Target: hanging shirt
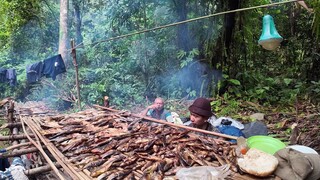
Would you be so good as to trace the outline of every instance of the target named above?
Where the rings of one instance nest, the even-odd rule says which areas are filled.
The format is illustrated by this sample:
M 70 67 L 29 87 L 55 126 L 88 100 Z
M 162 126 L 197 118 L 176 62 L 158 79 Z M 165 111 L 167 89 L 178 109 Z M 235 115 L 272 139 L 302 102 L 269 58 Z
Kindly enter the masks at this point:
M 16 86 L 17 82 L 17 78 L 15 69 L 7 69 L 6 76 L 7 81 L 9 82 L 10 86 Z
M 34 83 L 40 80 L 41 76 L 42 77 L 43 64 L 40 60 L 40 62 L 35 63 L 27 66 L 26 70 L 27 76 L 27 82 L 30 83 Z
M 47 78 L 51 77 L 54 81 L 55 80 L 57 75 L 62 73 L 66 72 L 66 68 L 63 60 L 60 54 L 55 56 L 54 56 L 50 58 L 44 60 L 43 63 L 43 76 L 44 74 Z
M 7 82 L 6 75 L 7 69 L 1 68 L 0 66 L 0 83 L 4 83 Z

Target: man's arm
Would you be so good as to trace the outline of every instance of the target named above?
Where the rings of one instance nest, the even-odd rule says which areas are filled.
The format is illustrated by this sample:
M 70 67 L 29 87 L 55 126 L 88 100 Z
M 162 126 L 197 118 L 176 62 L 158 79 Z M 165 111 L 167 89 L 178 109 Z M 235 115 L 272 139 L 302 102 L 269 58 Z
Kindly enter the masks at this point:
M 154 109 L 154 104 L 153 104 L 149 106 L 144 110 L 140 113 L 140 115 L 145 116 L 149 115 L 148 114 L 148 112 L 150 109 Z

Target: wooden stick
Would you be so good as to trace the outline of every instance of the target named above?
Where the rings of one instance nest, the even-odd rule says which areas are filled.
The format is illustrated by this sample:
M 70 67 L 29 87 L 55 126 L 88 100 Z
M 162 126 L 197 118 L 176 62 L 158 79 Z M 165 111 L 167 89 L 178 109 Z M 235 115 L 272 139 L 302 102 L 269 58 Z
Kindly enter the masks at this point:
M 9 128 L 17 127 L 21 127 L 21 122 L 17 122 L 13 123 L 6 123 L 1 126 L 0 129 Z
M 51 167 L 56 174 L 61 180 L 65 180 L 65 179 L 61 174 L 57 168 L 55 166 L 51 160 L 48 156 L 44 151 L 41 145 L 37 144 L 33 139 L 26 134 L 28 138 L 30 142 L 32 142 L 35 147 L 36 145 L 36 147 L 41 153 Z M 25 121 L 20 116 L 20 119 L 22 123 L 23 131 L 26 133 L 27 133 L 25 128 L 24 123 Z M 36 135 L 35 132 L 34 134 Z
M 80 171 L 76 171 L 76 167 L 75 167 L 69 163 L 64 159 L 66 159 L 64 155 L 51 143 L 45 138 L 43 136 L 39 131 L 40 130 L 40 126 L 39 128 L 30 118 L 30 122 L 28 119 L 29 127 L 32 128 L 46 146 L 51 153 L 54 157 L 59 163 L 68 173 L 73 179 L 82 179 L 87 180 L 91 179 L 84 174 L 84 173 L 79 170 Z
M 80 111 L 81 109 L 80 93 L 79 81 L 78 64 L 77 65 L 76 54 L 76 49 L 74 48 L 75 44 L 74 40 L 72 38 L 71 42 L 71 46 L 72 50 L 71 52 L 73 59 L 73 63 L 75 67 L 76 75 L 76 82 L 77 92 L 78 104 Z
M 38 174 L 45 172 L 48 172 L 52 170 L 51 166 L 50 165 L 46 165 L 44 166 L 43 166 L 31 169 L 25 170 L 24 169 L 24 174 L 28 176 Z M 61 165 L 59 163 L 55 162 L 54 164 L 57 168 L 61 168 Z
M 16 135 L 4 136 L 0 136 L 0 141 L 9 141 L 16 140 L 27 139 L 27 136 L 24 134 L 20 134 L 22 135 Z M 30 137 L 34 137 L 34 135 L 29 135 Z
M 25 149 L 13 151 L 14 152 L 8 152 L 0 153 L 0 158 L 12 157 L 19 156 L 25 154 L 36 152 L 39 150 L 35 147 L 33 147 L 31 148 Z
M 209 134 L 226 138 L 231 139 L 237 139 L 238 137 L 228 135 L 215 132 L 209 131 L 204 130 L 187 126 L 183 125 L 176 124 L 168 122 L 163 120 L 159 120 L 154 118 L 143 116 L 136 114 L 131 114 L 132 116 L 143 119 L 150 121 L 159 123 L 168 125 L 169 126 L 181 128 L 193 131 L 200 132 L 202 133 Z M 117 110 L 101 106 L 97 105 L 92 105 L 95 107 L 107 110 L 114 112 L 119 112 L 119 110 Z
M 5 151 L 10 151 L 10 150 L 19 148 L 23 146 L 27 146 L 34 145 L 30 142 L 24 142 L 26 143 L 22 143 L 15 145 L 10 146 L 5 148 L 7 150 Z

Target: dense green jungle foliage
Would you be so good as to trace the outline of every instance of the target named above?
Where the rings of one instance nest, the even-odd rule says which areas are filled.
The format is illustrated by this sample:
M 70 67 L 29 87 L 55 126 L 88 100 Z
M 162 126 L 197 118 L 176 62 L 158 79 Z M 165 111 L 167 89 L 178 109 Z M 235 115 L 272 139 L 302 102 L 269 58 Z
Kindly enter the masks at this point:
M 163 0 L 159 1 L 143 0 L 116 0 L 102 1 L 70 0 L 69 5 L 69 37 L 75 39 L 77 44 L 82 44 L 76 48 L 79 67 L 82 106 L 93 104 L 102 104 L 102 96 L 110 96 L 111 104 L 123 108 L 128 108 L 149 102 L 157 95 L 169 99 L 192 99 L 200 96 L 228 100 L 235 109 L 239 100 L 248 101 L 264 105 L 277 105 L 289 107 L 301 100 L 320 104 L 320 55 L 319 51 L 320 23 L 320 0 L 308 0 L 304 1 L 313 9 L 312 14 L 294 2 L 266 8 L 261 8 L 213 17 L 125 37 L 114 40 L 107 40 L 110 38 L 198 17 L 234 9 L 256 6 L 271 3 L 266 0 L 229 1 L 221 0 Z M 26 66 L 58 54 L 59 40 L 59 1 L 23 0 L 0 0 L 0 68 L 16 68 L 19 85 L 13 87 L 1 82 L 1 98 L 10 96 L 22 101 L 31 100 L 45 100 L 59 110 L 76 102 L 75 70 L 71 59 L 65 59 L 68 71 L 55 81 L 44 77 L 39 83 L 29 85 L 26 81 Z M 265 50 L 257 44 L 262 28 L 262 17 L 269 13 L 274 19 L 278 31 L 284 39 L 280 48 L 274 51 Z M 215 105 L 219 105 L 219 101 L 214 101 Z

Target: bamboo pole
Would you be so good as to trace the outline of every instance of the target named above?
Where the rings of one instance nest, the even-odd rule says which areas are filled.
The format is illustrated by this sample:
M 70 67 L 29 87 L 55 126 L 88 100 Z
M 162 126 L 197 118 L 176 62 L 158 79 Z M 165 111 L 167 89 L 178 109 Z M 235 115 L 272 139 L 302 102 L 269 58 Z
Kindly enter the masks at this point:
M 78 176 L 79 179 L 84 180 L 89 180 L 92 178 L 86 175 L 86 174 L 71 163 L 68 161 L 66 161 L 67 158 L 49 141 L 45 138 L 44 139 L 43 135 L 39 134 L 39 137 L 42 138 L 43 141 L 47 143 L 48 147 L 50 147 L 49 150 L 52 149 L 50 152 L 56 155 L 55 157 L 60 160 L 61 158 L 62 163 L 64 163 L 76 176 Z M 35 126 L 33 127 L 37 130 L 38 134 L 41 129 L 40 126 Z
M 4 136 L 0 136 L 0 141 L 9 141 L 16 140 L 27 139 L 27 136 L 24 134 L 19 134 L 21 135 L 16 135 Z M 29 135 L 30 137 L 34 137 L 34 135 Z
M 76 75 L 75 73 L 76 77 L 76 84 L 77 90 L 78 102 L 79 110 L 81 110 L 80 92 L 79 81 L 78 65 L 77 63 L 76 56 L 76 49 L 74 48 L 75 44 L 74 39 L 72 39 L 71 42 L 71 46 L 72 50 L 71 52 L 73 59 L 73 63 L 75 67 Z
M 45 138 L 43 137 L 39 131 L 40 129 L 30 118 L 30 121 L 28 120 L 25 121 L 28 122 L 28 126 L 32 129 L 33 129 L 36 134 L 38 135 L 41 140 L 46 146 L 50 152 L 58 162 L 66 171 L 72 178 L 73 179 L 89 180 L 90 178 L 85 175 L 84 174 L 84 173 L 79 170 L 80 171 L 75 171 L 76 167 L 67 162 L 65 156 L 51 143 Z
M 132 116 L 143 119 L 150 121 L 159 123 L 164 124 L 169 126 L 181 128 L 189 130 L 203 133 L 213 135 L 230 139 L 237 139 L 238 137 L 228 135 L 215 132 L 209 131 L 204 130 L 187 126 L 183 125 L 176 124 L 161 120 L 156 119 L 154 118 L 143 116 L 136 114 L 131 114 Z M 105 107 L 97 105 L 92 105 L 95 107 L 107 110 L 114 112 L 119 112 L 119 110 L 117 110 L 110 108 Z
M 32 138 L 27 135 L 28 138 L 30 142 L 32 142 L 35 147 L 36 145 L 36 147 L 40 152 L 46 160 L 50 166 L 56 174 L 61 180 L 65 180 L 65 179 L 61 174 L 57 168 L 55 166 L 51 160 L 48 156 L 44 151 L 41 145 L 42 144 L 37 144 L 41 142 L 36 143 Z M 27 133 L 25 128 L 24 123 L 27 123 L 21 118 L 20 117 L 22 124 L 23 130 L 26 134 Z M 33 129 L 31 128 L 30 128 L 31 130 Z M 36 135 L 35 132 L 34 135 Z

